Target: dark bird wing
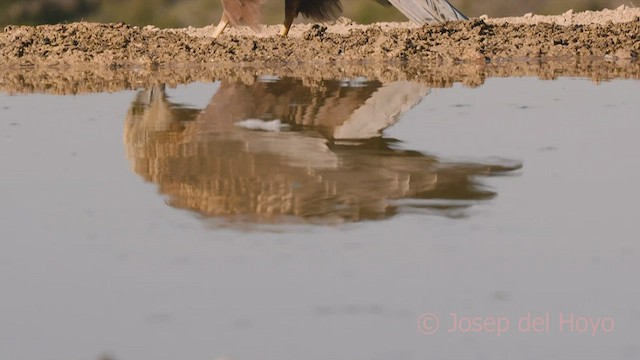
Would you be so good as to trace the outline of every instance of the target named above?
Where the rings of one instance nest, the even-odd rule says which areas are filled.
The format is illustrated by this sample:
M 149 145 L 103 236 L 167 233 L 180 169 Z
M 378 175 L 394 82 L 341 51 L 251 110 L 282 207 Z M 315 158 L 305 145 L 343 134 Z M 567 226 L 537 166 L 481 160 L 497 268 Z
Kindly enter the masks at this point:
M 381 4 L 390 3 L 411 20 L 420 25 L 431 22 L 441 22 L 455 20 L 463 20 L 468 18 L 464 15 L 446 0 L 375 0 Z

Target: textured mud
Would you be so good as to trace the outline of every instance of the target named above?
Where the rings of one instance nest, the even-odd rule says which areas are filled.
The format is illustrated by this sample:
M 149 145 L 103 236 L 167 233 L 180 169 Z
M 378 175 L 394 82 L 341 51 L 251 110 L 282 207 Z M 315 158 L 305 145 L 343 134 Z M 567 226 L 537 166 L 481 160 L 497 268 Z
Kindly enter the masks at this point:
M 150 26 L 142 28 L 121 24 L 75 23 L 32 27 L 22 26 L 7 26 L 0 35 L 0 63 L 3 67 L 40 66 L 70 66 L 111 67 L 142 66 L 146 68 L 181 63 L 214 63 L 221 67 L 225 64 L 260 63 L 264 64 L 383 62 L 394 61 L 427 63 L 492 62 L 509 59 L 636 59 L 640 51 L 640 8 L 622 8 L 617 10 L 589 14 L 590 20 L 579 21 L 587 14 L 566 14 L 553 18 L 541 18 L 540 22 L 533 16 L 507 20 L 478 18 L 465 21 L 417 27 L 407 23 L 376 24 L 365 26 L 347 23 L 297 25 L 289 39 L 271 35 L 278 27 L 266 27 L 258 34 L 242 29 L 236 29 L 216 40 L 210 37 L 211 27 L 199 29 L 158 29 Z M 609 19 L 604 24 L 598 18 Z
M 286 65 L 278 67 L 268 67 L 258 64 L 235 66 L 230 64 L 217 66 L 203 65 L 175 66 L 151 68 L 129 67 L 122 68 L 80 67 L 61 68 L 55 67 L 24 67 L 13 69 L 0 69 L 0 92 L 11 93 L 33 93 L 74 94 L 147 88 L 159 83 L 166 84 L 171 87 L 194 82 L 210 82 L 226 79 L 251 84 L 260 76 L 290 76 L 302 79 L 309 84 L 328 79 L 340 79 L 362 77 L 379 80 L 383 83 L 403 80 L 426 84 L 434 88 L 451 87 L 455 82 L 471 87 L 481 86 L 488 78 L 497 77 L 530 76 L 551 80 L 560 77 L 573 77 L 588 78 L 596 82 L 602 82 L 614 79 L 640 79 L 640 61 L 615 61 L 593 60 L 590 61 L 512 61 L 500 63 L 482 64 L 465 63 L 430 67 L 420 64 L 394 63 L 372 63 L 365 66 L 356 64 L 335 65 L 329 64 L 310 66 Z

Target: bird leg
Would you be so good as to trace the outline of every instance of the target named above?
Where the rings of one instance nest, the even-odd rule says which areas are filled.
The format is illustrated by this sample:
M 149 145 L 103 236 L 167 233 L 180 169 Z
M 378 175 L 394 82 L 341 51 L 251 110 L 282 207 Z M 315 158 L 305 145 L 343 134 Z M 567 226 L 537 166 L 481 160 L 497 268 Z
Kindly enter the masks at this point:
M 225 29 L 229 23 L 229 19 L 225 11 L 224 10 L 220 21 L 213 34 L 213 38 L 217 38 Z
M 300 0 L 285 0 L 285 19 L 282 30 L 281 29 L 280 35 L 285 38 L 288 34 L 294 19 L 297 17 L 300 4 Z

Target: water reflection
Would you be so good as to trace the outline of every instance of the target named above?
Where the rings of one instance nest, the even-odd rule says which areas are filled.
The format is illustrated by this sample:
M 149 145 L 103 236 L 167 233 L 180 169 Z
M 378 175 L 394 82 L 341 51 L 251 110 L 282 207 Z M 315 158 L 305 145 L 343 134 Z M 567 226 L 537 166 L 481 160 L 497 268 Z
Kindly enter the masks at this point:
M 416 211 L 452 216 L 464 216 L 464 209 L 479 201 L 493 198 L 496 194 L 482 186 L 477 176 L 509 173 L 520 166 L 512 164 L 447 163 L 421 152 L 394 149 L 395 140 L 382 137 L 382 131 L 397 121 L 402 114 L 421 101 L 430 90 L 426 85 L 402 81 L 386 83 L 362 79 L 306 81 L 294 78 L 262 78 L 246 82 L 222 81 L 205 110 L 192 109 L 170 101 L 162 84 L 137 93 L 126 119 L 124 133 L 126 152 L 134 171 L 145 179 L 158 184 L 160 193 L 166 195 L 171 206 L 195 211 L 204 216 L 247 222 L 335 222 L 385 219 L 401 212 Z M 242 128 L 237 123 L 248 120 L 262 130 Z

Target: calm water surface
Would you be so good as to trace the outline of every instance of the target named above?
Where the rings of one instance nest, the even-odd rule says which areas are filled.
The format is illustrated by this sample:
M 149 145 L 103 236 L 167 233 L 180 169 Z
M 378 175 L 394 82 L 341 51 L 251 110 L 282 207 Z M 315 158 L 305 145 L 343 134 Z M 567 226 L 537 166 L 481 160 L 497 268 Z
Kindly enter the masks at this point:
M 600 83 L 570 77 L 546 82 L 535 78 L 488 79 L 481 87 L 432 88 L 420 83 L 367 79 L 314 80 L 263 76 L 252 80 L 197 83 L 170 88 L 161 84 L 143 90 L 72 96 L 34 95 L 0 95 L 0 200 L 0 359 L 286 359 L 637 359 L 640 354 L 640 290 L 636 282 L 640 267 L 637 224 L 640 175 L 638 163 L 640 123 L 639 80 L 622 80 Z

